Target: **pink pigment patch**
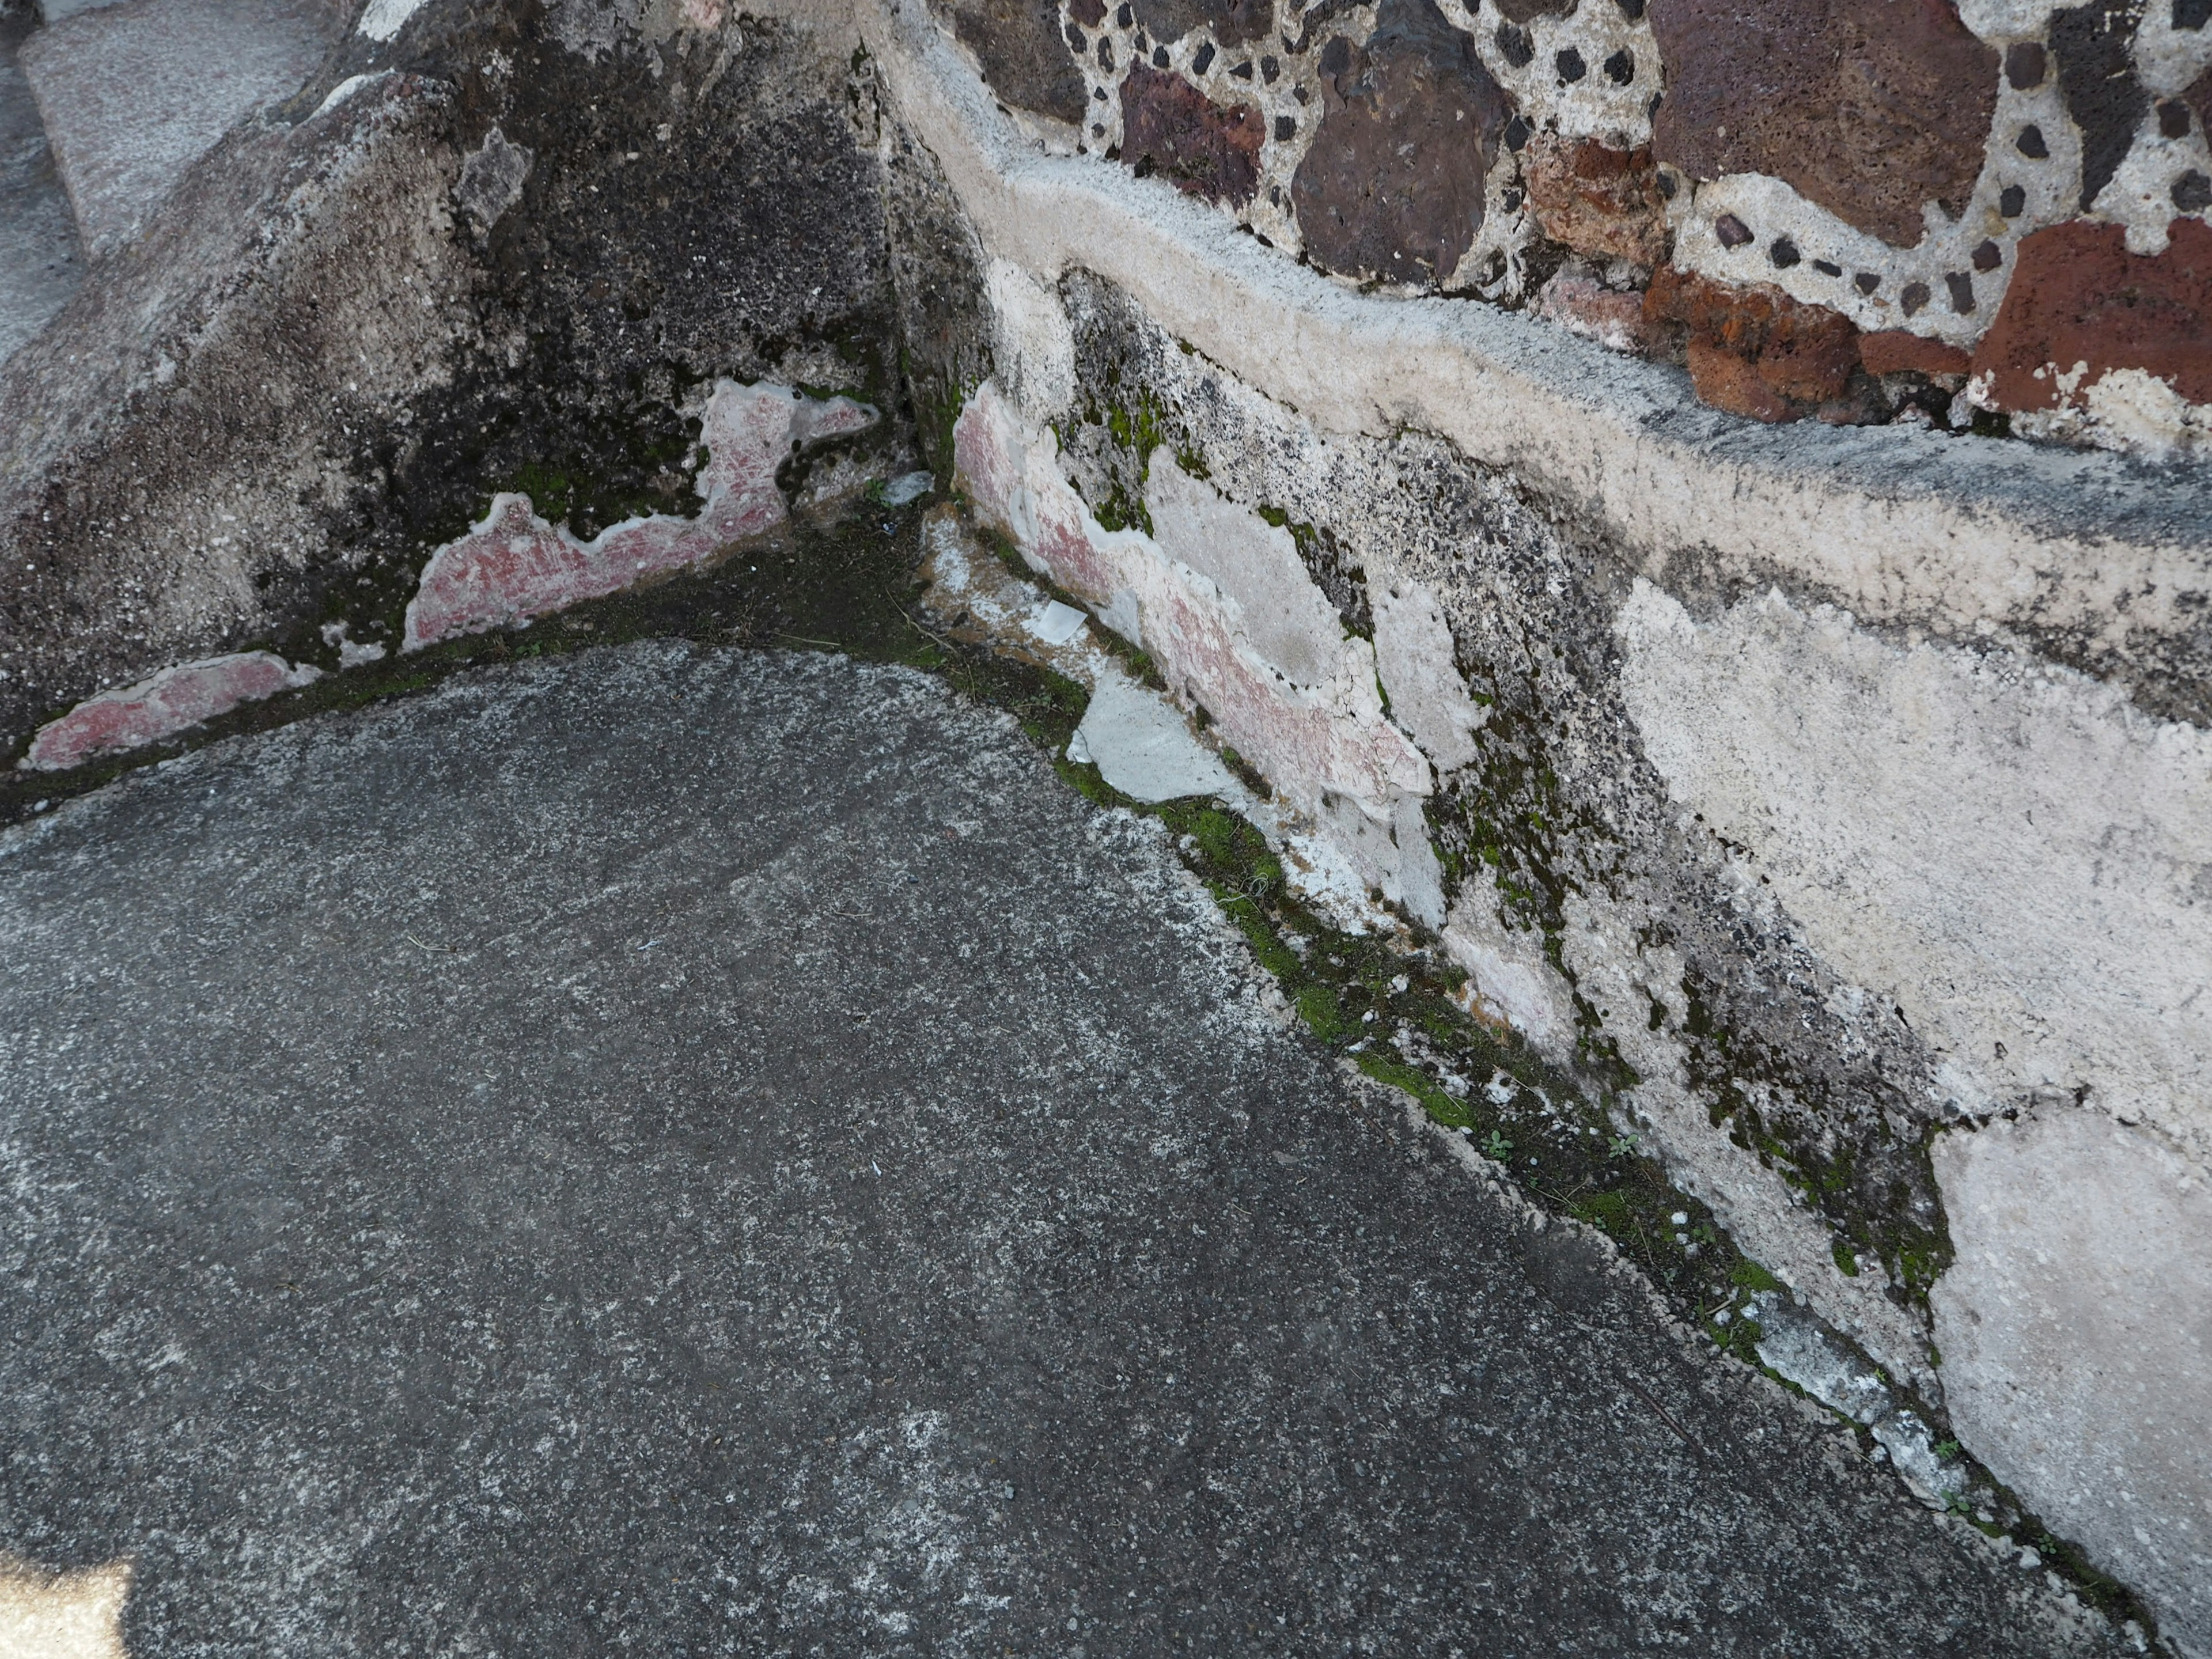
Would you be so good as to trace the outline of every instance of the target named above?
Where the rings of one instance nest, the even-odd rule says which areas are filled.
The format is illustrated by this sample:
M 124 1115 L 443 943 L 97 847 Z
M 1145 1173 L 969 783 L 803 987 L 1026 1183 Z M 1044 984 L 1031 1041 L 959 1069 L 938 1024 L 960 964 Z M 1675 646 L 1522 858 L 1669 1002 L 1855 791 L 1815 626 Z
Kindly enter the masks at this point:
M 1225 738 L 1291 799 L 1311 805 L 1334 792 L 1382 807 L 1397 793 L 1426 794 L 1431 787 L 1429 765 L 1413 742 L 1383 715 L 1379 702 L 1354 685 L 1319 699 L 1295 691 L 1241 645 L 1219 603 L 1195 595 L 1147 536 L 1103 528 L 1048 456 L 1049 437 L 1025 434 L 1014 410 L 988 382 L 971 398 L 955 428 L 955 457 L 958 473 L 980 518 L 1001 528 L 1062 587 L 1095 605 L 1108 605 L 1122 591 L 1134 592 L 1144 610 L 1145 648 L 1172 687 L 1203 705 Z
M 37 770 L 63 770 L 100 755 L 124 751 L 158 741 L 243 705 L 310 683 L 320 676 L 312 665 L 295 668 L 270 653 L 253 652 L 174 665 L 131 686 L 108 690 L 82 702 L 39 731 L 20 767 Z
M 783 387 L 720 382 L 703 416 L 702 440 L 710 456 L 694 483 L 706 504 L 696 520 L 659 514 L 610 526 L 588 544 L 538 516 L 526 494 L 501 494 L 483 521 L 432 554 L 408 609 L 403 651 L 413 651 L 448 638 L 517 623 L 621 590 L 642 579 L 699 562 L 732 543 L 763 533 L 787 517 L 787 507 L 775 480 L 777 470 L 794 448 L 864 429 L 876 419 L 874 411 L 842 397 L 816 403 Z

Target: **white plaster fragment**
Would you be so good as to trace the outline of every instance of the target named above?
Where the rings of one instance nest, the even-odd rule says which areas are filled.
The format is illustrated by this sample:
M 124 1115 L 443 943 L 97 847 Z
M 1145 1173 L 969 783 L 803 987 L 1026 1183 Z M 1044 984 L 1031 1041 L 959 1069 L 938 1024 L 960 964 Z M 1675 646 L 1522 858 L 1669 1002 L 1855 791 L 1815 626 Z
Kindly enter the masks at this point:
M 386 43 L 395 38 L 404 25 L 424 4 L 424 0 L 370 0 L 358 23 L 358 32 L 369 39 Z
M 1571 994 L 1545 957 L 1541 933 L 1509 927 L 1501 918 L 1502 902 L 1492 870 L 1481 864 L 1454 898 L 1442 938 L 1453 959 L 1469 973 L 1469 1010 L 1496 1024 L 1504 1024 L 1528 1037 L 1540 1049 L 1555 1054 L 1562 1052 L 1574 1031 Z
M 1948 1407 L 1962 1437 L 2001 1480 L 2033 1497 L 2055 1532 L 2082 1543 L 2100 1563 L 2142 1588 L 2183 1652 L 2212 1653 L 2212 1464 L 2204 1449 L 2212 1416 L 2212 1172 L 2155 1135 L 2091 1110 L 2060 1106 L 1937 1138 L 1933 1158 L 1957 1257 L 1930 1294 Z
M 1753 1298 L 1743 1311 L 1760 1327 L 1756 1351 L 1761 1362 L 1825 1405 L 1863 1425 L 1872 1425 L 1890 1413 L 1893 1398 L 1879 1376 L 1808 1312 L 1795 1306 L 1787 1294 L 1771 1292 Z
M 1314 582 L 1287 531 L 1228 501 L 1205 481 L 1193 477 L 1160 451 L 1152 456 L 1146 494 L 1156 538 L 1165 553 L 1213 582 L 1237 626 L 1270 665 L 1302 689 L 1325 685 L 1339 673 L 1346 633 L 1337 612 Z
M 1110 786 L 1136 799 L 1150 803 L 1194 796 L 1239 793 L 1236 781 L 1218 757 L 1196 739 L 1182 714 L 1164 698 L 1133 682 L 1117 668 L 1101 674 L 1075 737 L 1081 750 L 1071 744 L 1071 758 L 1089 758 Z
M 131 1586 L 131 1567 L 127 1560 L 73 1571 L 47 1572 L 9 1556 L 0 1555 L 0 1654 L 13 1659 L 126 1659 L 121 1620 Z
M 1471 764 L 1476 757 L 1472 734 L 1484 724 L 1487 712 L 1474 702 L 1458 671 L 1452 633 L 1436 596 L 1420 582 L 1396 576 L 1370 583 L 1376 665 L 1394 720 L 1408 732 L 1441 771 Z
M 2119 689 L 2031 660 L 1878 639 L 1833 609 L 1799 610 L 1777 593 L 1749 600 L 1702 626 L 1660 590 L 1639 581 L 1620 620 L 1626 698 L 1649 756 L 1677 799 L 1740 847 L 1814 951 L 1844 975 L 1893 1000 L 1940 1060 L 1946 1104 L 1980 1113 L 2027 1094 L 2087 1095 L 2114 1111 L 2154 1122 L 2202 1158 L 2212 1155 L 2212 733 L 2142 717 Z
M 453 193 L 457 203 L 487 231 L 520 199 L 534 158 L 531 149 L 510 144 L 495 125 L 487 134 L 481 146 L 465 160 Z
M 896 507 L 908 505 L 928 492 L 934 485 L 933 475 L 927 471 L 915 471 L 899 476 L 884 483 L 881 491 L 881 499 L 884 505 Z
M 324 115 L 344 102 L 362 88 L 386 77 L 391 71 L 380 70 L 371 73 L 353 75 L 338 82 L 325 97 L 314 112 L 314 117 Z
M 1085 611 L 1056 600 L 1046 603 L 1030 617 L 1027 624 L 1031 633 L 1048 646 L 1066 645 L 1082 631 L 1088 619 Z
M 1073 404 L 1075 391 L 1074 344 L 1072 330 L 1057 291 L 1018 265 L 1005 259 L 992 259 L 986 270 L 986 291 L 994 326 L 994 356 L 999 378 L 1026 416 L 1040 423 L 1049 423 Z

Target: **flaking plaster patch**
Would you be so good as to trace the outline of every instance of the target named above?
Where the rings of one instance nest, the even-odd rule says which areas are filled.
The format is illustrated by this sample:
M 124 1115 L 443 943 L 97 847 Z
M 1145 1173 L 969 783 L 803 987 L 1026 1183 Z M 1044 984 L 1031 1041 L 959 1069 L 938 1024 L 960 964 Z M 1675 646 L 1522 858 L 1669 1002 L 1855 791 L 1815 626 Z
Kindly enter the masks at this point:
M 1547 958 L 1541 933 L 1507 925 L 1493 870 L 1481 863 L 1463 883 L 1452 902 L 1442 939 L 1453 960 L 1469 973 L 1467 1005 L 1477 1017 L 1521 1033 L 1547 1055 L 1557 1059 L 1571 1054 L 1575 1027 L 1571 991 Z
M 469 533 L 437 549 L 426 564 L 407 611 L 403 651 L 418 650 L 446 638 L 520 623 L 713 556 L 730 543 L 765 532 L 787 516 L 787 507 L 775 480 L 777 470 L 791 453 L 820 440 L 857 433 L 878 419 L 875 410 L 842 396 L 816 401 L 785 386 L 718 381 L 703 413 L 701 441 L 708 455 L 694 483 L 704 504 L 696 520 L 658 514 L 623 520 L 586 542 L 538 514 L 528 495 L 502 492 Z
M 369 0 L 357 26 L 359 33 L 378 42 L 388 42 L 396 37 L 403 27 L 424 3 L 424 0 Z
M 1230 501 L 1156 450 L 1148 472 L 1146 496 L 1155 538 L 1165 554 L 1212 581 L 1235 624 L 1271 667 L 1303 690 L 1324 686 L 1340 672 L 1346 636 L 1338 614 L 1312 580 L 1289 532 Z
M 1487 712 L 1473 702 L 1456 665 L 1455 641 L 1437 599 L 1425 586 L 1408 577 L 1393 576 L 1369 583 L 1377 667 L 1394 717 L 1442 772 L 1471 764 L 1477 757 L 1472 735 L 1484 725 Z
M 1265 774 L 1294 813 L 1314 817 L 1331 796 L 1348 798 L 1372 823 L 1388 826 L 1399 796 L 1427 794 L 1431 781 L 1426 760 L 1382 710 L 1371 645 L 1363 638 L 1343 636 L 1331 610 L 1327 623 L 1340 635 L 1324 680 L 1310 686 L 1292 681 L 1267 654 L 1285 648 L 1267 614 L 1249 618 L 1263 629 L 1257 641 L 1246 631 L 1244 613 L 1214 578 L 1185 562 L 1141 530 L 1104 530 L 1061 472 L 1054 435 L 1026 422 L 994 380 L 970 398 L 954 431 L 957 467 L 981 520 L 1006 533 L 1028 562 L 1097 611 L 1121 605 L 1124 593 L 1133 594 L 1147 652 L 1176 695 L 1206 710 L 1224 739 Z M 1374 886 L 1395 887 L 1396 872 L 1374 869 L 1365 878 Z M 1285 635 L 1294 643 L 1313 643 L 1303 622 Z
M 2027 1096 L 2080 1097 L 2157 1126 L 2203 1158 L 2212 1148 L 2212 733 L 2142 717 L 2118 690 L 2027 659 L 1879 639 L 1832 607 L 1801 610 L 1775 592 L 1744 602 L 1704 625 L 1657 587 L 1639 580 L 1620 619 L 1625 700 L 1673 799 L 1740 847 L 1814 953 L 1845 978 L 1893 1000 L 1938 1059 L 1938 1106 L 1980 1114 Z
M 2166 1634 L 2189 1653 L 2212 1653 L 2212 1465 L 2204 1450 L 2212 1419 L 2212 1172 L 2155 1135 L 2091 1110 L 2060 1105 L 1939 1137 L 1933 1153 L 1957 1258 L 1930 1294 L 1948 1406 L 1960 1435 L 2002 1480 L 2030 1492 L 2055 1532 L 2081 1543 L 2103 1566 L 2145 1588 Z
M 1073 402 L 1075 388 L 1074 343 L 1066 315 L 1057 291 L 1012 262 L 994 258 L 987 266 L 987 295 L 994 324 L 994 362 L 1010 395 L 1030 420 L 1047 424 L 1060 416 Z

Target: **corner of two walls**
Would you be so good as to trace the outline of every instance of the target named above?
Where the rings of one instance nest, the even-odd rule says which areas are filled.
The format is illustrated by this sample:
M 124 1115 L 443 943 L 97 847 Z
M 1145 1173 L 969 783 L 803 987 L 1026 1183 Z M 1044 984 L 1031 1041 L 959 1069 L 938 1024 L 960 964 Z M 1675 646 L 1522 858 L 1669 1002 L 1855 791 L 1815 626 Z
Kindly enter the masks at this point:
M 1437 322 L 1449 302 L 1350 295 L 1219 223 L 1168 186 L 1043 151 L 940 36 L 887 27 L 877 38 L 905 130 L 942 167 L 970 228 L 985 300 L 954 454 L 978 513 L 1134 643 L 1268 780 L 1309 838 L 1316 887 L 1375 890 L 1443 939 L 1488 1008 L 1552 1060 L 1614 1079 L 1636 1129 L 1739 1240 L 1895 1375 L 1946 1403 L 1959 1438 L 2057 1528 L 2145 1590 L 2185 1651 L 2212 1644 L 2212 1482 L 2194 1448 L 2212 1418 L 2212 1121 L 2205 1088 L 2212 1053 L 2212 736 L 2191 717 L 2203 668 L 2188 620 L 2207 588 L 2203 480 L 1979 441 L 1899 487 L 1898 434 L 1740 428 L 1691 405 L 1679 380 L 1517 319 Z

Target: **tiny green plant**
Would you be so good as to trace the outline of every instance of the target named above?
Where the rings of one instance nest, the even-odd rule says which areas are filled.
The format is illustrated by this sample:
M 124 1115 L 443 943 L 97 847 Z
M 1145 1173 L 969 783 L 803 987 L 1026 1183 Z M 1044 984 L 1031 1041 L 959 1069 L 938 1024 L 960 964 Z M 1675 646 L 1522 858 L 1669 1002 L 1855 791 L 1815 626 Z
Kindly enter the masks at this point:
M 1485 1153 L 1493 1160 L 1503 1162 L 1510 1156 L 1514 1149 L 1513 1144 L 1494 1127 L 1488 1134 L 1483 1147 Z
M 1612 1160 L 1635 1157 L 1638 1150 L 1638 1136 L 1634 1133 L 1613 1135 L 1610 1139 L 1608 1156 Z
M 1933 1448 L 1934 1454 L 1941 1460 L 1948 1462 L 1956 1459 L 1960 1454 L 1962 1449 L 1960 1443 L 1954 1439 L 1948 1439 L 1936 1444 Z

